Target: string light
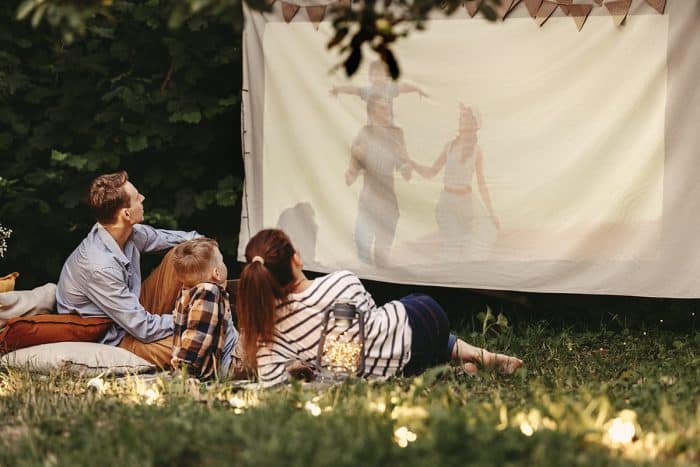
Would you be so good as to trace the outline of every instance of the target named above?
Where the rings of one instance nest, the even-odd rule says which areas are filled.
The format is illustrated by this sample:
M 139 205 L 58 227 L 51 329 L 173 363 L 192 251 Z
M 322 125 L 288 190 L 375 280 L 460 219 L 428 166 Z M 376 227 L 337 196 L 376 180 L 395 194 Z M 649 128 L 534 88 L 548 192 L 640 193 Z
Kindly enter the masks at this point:
M 329 367 L 334 371 L 344 371 L 353 372 L 357 371 L 358 364 L 361 348 L 360 344 L 356 342 L 342 342 L 335 336 L 328 336 L 324 346 L 324 353 L 322 359 L 322 364 Z
M 405 426 L 401 426 L 394 431 L 394 440 L 399 447 L 403 448 L 407 447 L 410 442 L 415 442 L 417 438 L 417 434 L 411 431 Z
M 312 416 L 316 417 L 320 415 L 322 411 L 318 404 L 315 403 L 311 401 L 307 401 L 304 407 L 305 410 L 309 412 Z
M 635 434 L 635 428 L 634 423 L 630 421 L 626 421 L 618 417 L 613 420 L 607 432 L 610 439 L 613 443 L 620 444 L 627 444 L 631 442 Z

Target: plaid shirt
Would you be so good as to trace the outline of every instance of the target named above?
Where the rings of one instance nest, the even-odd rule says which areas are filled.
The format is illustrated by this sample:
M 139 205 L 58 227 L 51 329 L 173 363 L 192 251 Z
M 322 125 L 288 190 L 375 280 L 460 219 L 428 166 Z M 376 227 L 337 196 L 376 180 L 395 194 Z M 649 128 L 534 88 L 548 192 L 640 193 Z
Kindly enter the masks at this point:
M 221 358 L 227 332 L 235 332 L 227 327 L 227 323 L 231 323 L 231 312 L 229 296 L 225 289 L 218 285 L 213 283 L 204 282 L 189 288 L 182 287 L 173 316 L 174 326 L 174 333 L 171 364 L 174 368 L 178 368 L 182 365 L 187 365 L 189 373 L 200 378 L 209 378 L 220 371 Z

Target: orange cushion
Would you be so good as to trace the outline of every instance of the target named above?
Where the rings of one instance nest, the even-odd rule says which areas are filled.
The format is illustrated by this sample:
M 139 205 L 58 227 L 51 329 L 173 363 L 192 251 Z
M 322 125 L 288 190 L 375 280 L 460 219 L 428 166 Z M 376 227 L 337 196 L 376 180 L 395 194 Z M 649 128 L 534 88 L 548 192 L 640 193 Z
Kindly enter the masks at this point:
M 42 344 L 68 341 L 99 342 L 113 323 L 112 319 L 99 317 L 89 318 L 84 318 L 77 315 L 55 314 L 44 314 L 40 315 L 13 318 L 8 321 L 7 325 L 0 333 L 0 353 L 4 353 L 9 351 Z

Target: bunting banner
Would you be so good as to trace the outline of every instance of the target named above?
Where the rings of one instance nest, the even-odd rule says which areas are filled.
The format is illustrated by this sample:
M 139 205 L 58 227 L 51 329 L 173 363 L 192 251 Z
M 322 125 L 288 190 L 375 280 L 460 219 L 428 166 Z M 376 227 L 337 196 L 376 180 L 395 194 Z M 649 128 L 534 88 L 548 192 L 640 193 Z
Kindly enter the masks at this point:
M 393 45 L 401 67 L 401 78 L 392 82 L 383 63 L 368 49 L 355 76 L 346 78 L 337 52 L 326 47 L 334 32 L 328 16 L 330 2 L 308 0 L 304 3 L 276 2 L 269 13 L 245 12 L 242 140 L 246 174 L 239 244 L 241 262 L 248 239 L 262 228 L 282 228 L 290 235 L 308 270 L 323 272 L 347 268 L 365 278 L 393 282 L 498 290 L 700 298 L 700 123 L 700 2 L 683 0 L 550 1 L 505 1 L 495 23 L 473 14 L 481 2 L 469 1 L 454 16 L 431 16 L 424 31 L 415 31 Z

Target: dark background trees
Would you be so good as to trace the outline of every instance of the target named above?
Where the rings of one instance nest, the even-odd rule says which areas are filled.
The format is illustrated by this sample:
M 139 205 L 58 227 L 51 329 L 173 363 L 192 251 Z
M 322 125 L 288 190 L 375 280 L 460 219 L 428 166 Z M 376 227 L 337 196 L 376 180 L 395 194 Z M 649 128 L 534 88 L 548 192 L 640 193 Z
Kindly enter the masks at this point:
M 227 14 L 192 16 L 175 29 L 168 26 L 176 0 L 155 2 L 118 1 L 109 8 L 109 15 L 93 15 L 87 18 L 82 34 L 73 34 L 74 28 L 52 26 L 50 22 L 16 21 L 17 3 L 4 1 L 0 7 L 0 197 L 0 223 L 14 230 L 1 270 L 22 272 L 17 287 L 26 288 L 57 279 L 62 262 L 94 223 L 84 203 L 87 186 L 95 175 L 124 168 L 146 198 L 146 222 L 163 228 L 196 229 L 219 240 L 228 262 L 234 264 L 239 218 L 236 206 L 241 194 L 243 174 L 240 153 L 241 14 L 230 8 Z

